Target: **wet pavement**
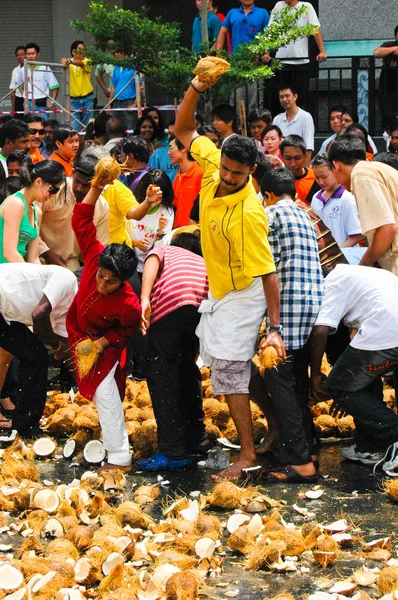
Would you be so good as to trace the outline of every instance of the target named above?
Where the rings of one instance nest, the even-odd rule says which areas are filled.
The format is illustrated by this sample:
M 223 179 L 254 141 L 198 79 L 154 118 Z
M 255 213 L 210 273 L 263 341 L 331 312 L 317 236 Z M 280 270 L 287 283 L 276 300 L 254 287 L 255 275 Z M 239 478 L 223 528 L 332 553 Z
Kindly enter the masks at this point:
M 342 459 L 340 452 L 343 442 L 323 443 L 320 449 L 320 472 L 319 485 L 325 492 L 319 499 L 310 501 L 305 498 L 303 492 L 315 486 L 286 483 L 263 485 L 258 480 L 249 482 L 260 486 L 260 491 L 276 500 L 283 501 L 284 505 L 279 510 L 286 522 L 301 526 L 307 519 L 292 508 L 294 503 L 315 513 L 315 521 L 325 524 L 344 518 L 349 522 L 349 532 L 356 538 L 352 548 L 340 551 L 336 562 L 324 569 L 315 563 L 309 553 L 300 557 L 297 573 L 278 573 L 262 570 L 257 572 L 244 570 L 244 556 L 235 554 L 227 547 L 225 533 L 222 541 L 226 554 L 221 575 L 214 579 L 208 578 L 203 593 L 209 597 L 226 599 L 225 592 L 238 590 L 237 599 L 271 598 L 281 592 L 289 592 L 298 600 L 317 590 L 328 591 L 334 583 L 352 575 L 355 570 L 364 566 L 384 568 L 384 563 L 366 558 L 362 552 L 362 543 L 386 536 L 393 536 L 392 556 L 397 559 L 397 548 L 393 544 L 397 542 L 398 524 L 398 505 L 381 493 L 381 476 L 373 474 L 371 468 L 357 463 L 351 463 Z M 160 483 L 161 497 L 145 509 L 154 519 L 159 519 L 166 500 L 172 498 L 177 494 L 188 494 L 197 490 L 208 494 L 213 484 L 211 477 L 212 471 L 198 467 L 174 472 L 162 473 L 163 479 Z M 40 478 L 69 484 L 75 477 L 80 477 L 85 470 L 91 470 L 89 465 L 71 467 L 70 461 L 63 459 L 37 461 Z M 132 473 L 127 476 L 126 494 L 131 500 L 134 488 L 141 484 L 158 482 L 157 474 Z M 211 510 L 224 521 L 233 511 Z M 374 586 L 364 590 L 373 598 L 379 597 L 378 589 Z M 0 535 L 0 543 L 10 542 Z

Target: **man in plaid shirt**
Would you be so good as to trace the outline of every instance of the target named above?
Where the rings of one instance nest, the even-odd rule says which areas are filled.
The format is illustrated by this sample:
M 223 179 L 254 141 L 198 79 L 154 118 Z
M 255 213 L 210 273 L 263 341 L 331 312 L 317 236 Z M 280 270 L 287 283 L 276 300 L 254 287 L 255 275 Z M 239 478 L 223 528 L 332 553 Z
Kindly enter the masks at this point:
M 276 266 L 280 290 L 280 321 L 283 327 L 283 336 L 288 358 L 275 369 L 265 370 L 264 382 L 275 411 L 279 438 L 278 460 L 280 467 L 267 474 L 267 480 L 311 482 L 316 481 L 316 469 L 314 465 L 313 430 L 312 420 L 308 405 L 308 377 L 309 349 L 307 343 L 321 305 L 323 289 L 323 278 L 318 251 L 317 234 L 308 215 L 293 202 L 296 195 L 294 175 L 287 169 L 277 168 L 267 172 L 262 180 L 261 188 L 266 204 L 266 213 L 269 224 L 269 242 Z

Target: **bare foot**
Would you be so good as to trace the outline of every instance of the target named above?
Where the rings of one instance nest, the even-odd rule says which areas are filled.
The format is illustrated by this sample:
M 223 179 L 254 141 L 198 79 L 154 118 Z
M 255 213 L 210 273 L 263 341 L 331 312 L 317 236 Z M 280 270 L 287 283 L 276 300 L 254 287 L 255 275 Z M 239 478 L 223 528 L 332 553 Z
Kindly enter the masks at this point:
M 7 411 L 13 410 L 15 409 L 15 405 L 14 404 L 9 397 L 5 398 L 0 398 L 0 404 L 3 409 Z
M 0 413 L 0 429 L 7 430 L 12 430 L 12 419 L 4 417 L 5 416 Z
M 247 477 L 246 473 L 241 469 L 246 469 L 255 466 L 256 462 L 255 461 L 242 458 L 239 458 L 235 463 L 226 469 L 217 474 L 211 476 L 213 480 L 219 481 L 226 480 L 233 481 Z
M 271 434 L 266 436 L 263 440 L 260 445 L 256 446 L 255 450 L 257 455 L 262 455 L 267 453 L 277 440 L 277 437 Z
M 110 463 L 105 463 L 103 466 L 98 469 L 98 473 L 109 472 L 117 470 L 119 470 L 124 472 L 128 472 L 132 470 L 132 466 L 131 464 L 129 465 L 123 466 Z
M 304 465 L 291 465 L 292 469 L 297 473 L 303 477 L 311 477 L 316 475 L 316 468 L 312 462 Z M 268 477 L 271 479 L 283 481 L 289 481 L 289 474 L 282 471 L 269 471 Z

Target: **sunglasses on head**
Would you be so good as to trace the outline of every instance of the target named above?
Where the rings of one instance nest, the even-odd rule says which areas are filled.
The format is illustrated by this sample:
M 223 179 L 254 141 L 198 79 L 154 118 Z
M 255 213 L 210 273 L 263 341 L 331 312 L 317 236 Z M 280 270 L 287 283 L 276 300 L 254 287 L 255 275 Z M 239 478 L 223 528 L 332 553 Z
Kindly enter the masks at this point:
M 29 128 L 29 133 L 32 135 L 37 135 L 35 134 L 44 135 L 45 131 L 45 129 L 44 128 L 40 129 L 35 129 Z

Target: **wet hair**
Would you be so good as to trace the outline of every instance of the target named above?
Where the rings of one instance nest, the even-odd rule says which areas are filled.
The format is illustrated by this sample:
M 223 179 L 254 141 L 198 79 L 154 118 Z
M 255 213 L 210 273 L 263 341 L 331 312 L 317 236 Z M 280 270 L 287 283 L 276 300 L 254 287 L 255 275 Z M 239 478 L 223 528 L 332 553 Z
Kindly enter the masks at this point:
M 156 112 L 158 116 L 159 122 L 157 126 L 155 122 L 156 129 L 155 138 L 161 140 L 159 139 L 164 139 L 166 136 L 165 128 L 162 115 L 160 110 L 154 106 L 148 106 L 143 112 L 143 116 L 145 117 L 150 116 L 149 113 L 152 112 Z
M 148 163 L 149 159 L 149 149 L 147 144 L 140 135 L 128 135 L 121 143 L 121 147 L 123 151 L 126 155 L 132 154 L 135 160 L 142 162 Z
M 169 139 L 169 143 L 174 140 L 175 142 L 177 147 L 180 151 L 185 149 L 185 147 L 180 141 L 174 134 L 171 134 Z M 192 162 L 194 162 L 194 160 L 192 156 L 188 150 L 187 153 L 187 158 Z
M 398 170 L 398 155 L 394 154 L 390 152 L 380 152 L 376 154 L 375 154 L 372 160 L 372 162 L 380 162 L 388 165 L 397 170 Z
M 330 145 L 328 155 L 330 162 L 337 161 L 347 165 L 353 165 L 362 160 L 366 160 L 366 147 L 364 141 L 361 137 L 350 135 L 344 133 L 336 138 Z
M 143 202 L 145 199 L 148 186 L 152 184 L 161 188 L 162 192 L 162 205 L 168 208 L 173 208 L 174 193 L 171 181 L 167 174 L 160 169 L 153 169 L 144 175 L 134 191 L 134 195 L 139 203 Z
M 155 140 L 157 128 L 155 121 L 148 115 L 146 116 L 142 116 L 142 117 L 138 119 L 134 132 L 134 136 L 140 136 L 141 138 L 141 132 L 140 134 L 141 127 L 145 120 L 150 122 L 152 126 L 154 131 L 152 135 L 151 142 Z
M 328 153 L 318 153 L 314 158 L 312 161 L 312 167 L 325 166 L 329 168 L 330 169 L 332 169 L 332 164 L 329 159 Z
M 202 257 L 202 253 L 200 237 L 200 230 L 198 229 L 199 234 L 192 232 L 185 232 L 177 233 L 173 236 L 171 240 L 170 245 L 180 247 L 190 251 Z
M 226 139 L 223 144 L 221 149 L 222 155 L 241 164 L 248 165 L 251 169 L 256 163 L 258 150 L 254 140 L 251 138 L 244 137 L 237 134 L 233 134 Z
M 24 49 L 26 53 L 29 48 L 34 48 L 38 55 L 39 53 L 40 55 L 40 48 L 38 44 L 32 42 L 27 44 L 26 44 L 24 48 Z
M 213 108 L 211 114 L 212 118 L 218 118 L 225 122 L 232 122 L 232 127 L 235 132 L 236 128 L 236 111 L 234 107 L 229 104 L 223 103 L 225 104 L 220 104 Z
M 282 90 L 286 90 L 287 89 L 291 91 L 293 95 L 298 94 L 298 91 L 295 85 L 290 82 L 282 82 L 278 87 L 278 95 Z
M 277 125 L 271 124 L 270 124 L 262 131 L 261 138 L 261 142 L 263 142 L 265 135 L 271 131 L 276 131 L 281 139 L 282 137 L 283 139 L 283 134 L 281 130 Z
M 274 169 L 270 161 L 263 152 L 258 151 L 256 161 L 256 170 L 252 174 L 252 176 L 256 181 L 259 187 L 260 187 L 262 179 L 267 171 Z
M 25 115 L 23 119 L 27 124 L 34 122 L 40 122 L 44 127 L 45 123 L 45 120 L 42 115 L 41 115 L 37 113 L 32 113 Z
M 126 129 L 124 124 L 123 119 L 117 116 L 111 116 L 106 122 L 106 130 L 108 134 L 112 135 L 116 135 L 120 137 L 124 137 Z
M 68 138 L 73 137 L 77 135 L 77 131 L 72 127 L 70 125 L 64 124 L 66 125 L 61 125 L 54 130 L 53 140 L 55 145 L 56 140 L 57 141 L 63 144 Z
M 20 50 L 22 50 L 26 51 L 25 48 L 26 47 L 22 45 L 18 45 L 15 50 L 15 56 L 17 56 L 17 52 Z
M 89 153 L 85 154 L 82 154 L 74 165 L 74 170 L 80 173 L 84 176 L 90 179 L 94 176 L 95 172 L 95 168 L 99 160 L 94 154 Z
M 217 136 L 219 145 L 221 146 L 222 142 L 222 140 L 217 129 L 212 126 L 204 126 L 200 128 L 199 127 L 198 134 L 201 135 L 206 135 L 206 133 L 211 133 L 216 135 Z
M 347 106 L 341 105 L 336 104 L 336 105 L 331 106 L 328 114 L 330 119 L 330 117 L 332 112 L 340 112 L 343 114 L 348 113 L 350 112 Z
M 255 109 L 249 113 L 247 120 L 249 125 L 253 122 L 256 121 L 264 121 L 267 125 L 267 126 L 271 124 L 272 122 L 272 115 L 270 111 L 266 109 L 262 110 L 258 109 Z
M 22 189 L 22 185 L 20 179 L 20 177 L 16 176 L 10 176 L 6 178 L 6 186 L 8 191 L 8 195 L 14 194 Z M 0 196 L 1 198 L 1 193 Z M 1 199 L 0 202 L 2 201 Z
M 287 195 L 294 199 L 296 195 L 295 177 L 291 171 L 282 167 L 268 170 L 261 182 L 261 190 L 262 194 L 268 193 L 272 193 L 276 196 L 280 197 L 281 196 Z
M 32 164 L 32 159 L 30 155 L 25 151 L 20 149 L 15 149 L 17 150 L 12 151 L 7 158 L 7 165 L 13 162 L 17 162 L 21 164 L 26 163 L 29 165 Z
M 302 150 L 303 154 L 305 154 L 307 150 L 306 144 L 304 139 L 300 136 L 298 135 L 292 134 L 290 135 L 285 137 L 281 143 L 280 146 L 280 151 L 283 156 L 283 152 L 286 147 L 294 147 Z
M 105 248 L 100 255 L 99 260 L 99 266 L 109 270 L 119 279 L 124 282 L 132 277 L 137 268 L 138 260 L 134 250 L 125 244 L 112 243 L 105 247 Z
M 33 165 L 34 164 L 29 165 L 26 163 L 21 164 L 20 178 L 22 187 L 30 188 L 36 179 L 40 177 L 46 184 L 56 185 L 65 181 L 65 172 L 63 166 L 59 163 L 53 160 L 45 160 Z
M 71 55 L 72 54 L 74 49 L 75 51 L 79 45 L 82 44 L 85 46 L 86 46 L 84 41 L 80 40 L 76 40 L 71 44 L 70 51 Z
M 29 129 L 27 124 L 19 119 L 9 119 L 0 129 L 0 147 L 3 147 L 7 139 L 13 142 L 29 133 Z
M 0 205 L 9 194 L 9 191 L 7 187 L 6 180 L 6 175 L 5 170 L 3 166 L 2 161 L 0 161 Z

